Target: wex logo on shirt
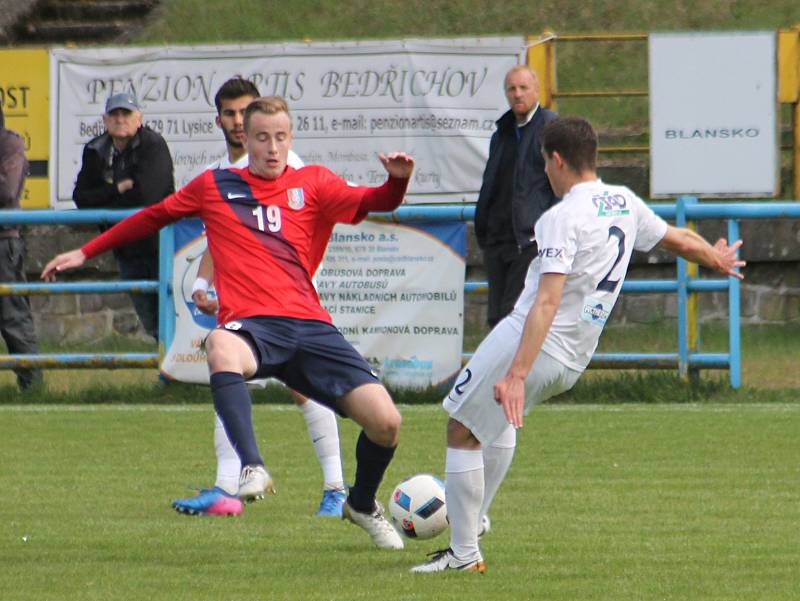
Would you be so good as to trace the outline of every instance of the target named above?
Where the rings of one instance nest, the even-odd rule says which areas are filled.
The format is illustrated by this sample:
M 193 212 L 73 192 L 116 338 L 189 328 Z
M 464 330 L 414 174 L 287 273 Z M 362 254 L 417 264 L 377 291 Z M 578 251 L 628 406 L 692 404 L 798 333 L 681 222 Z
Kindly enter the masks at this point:
M 625 196 L 621 194 L 611 194 L 605 190 L 602 195 L 593 195 L 592 202 L 598 210 L 597 216 L 602 217 L 611 217 L 616 216 L 627 215 L 631 212 L 627 207 L 627 200 Z
M 541 258 L 560 259 L 564 257 L 565 248 L 540 248 L 538 251 L 538 257 Z

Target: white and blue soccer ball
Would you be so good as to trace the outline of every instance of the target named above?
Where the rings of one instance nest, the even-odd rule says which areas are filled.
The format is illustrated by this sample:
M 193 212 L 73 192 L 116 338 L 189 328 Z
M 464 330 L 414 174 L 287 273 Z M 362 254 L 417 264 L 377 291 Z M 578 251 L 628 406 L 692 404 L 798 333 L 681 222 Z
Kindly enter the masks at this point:
M 399 483 L 392 492 L 389 502 L 389 512 L 392 522 L 396 529 L 409 538 L 418 539 L 429 539 L 437 536 L 447 529 L 448 525 L 444 482 L 429 474 L 419 474 L 408 478 Z

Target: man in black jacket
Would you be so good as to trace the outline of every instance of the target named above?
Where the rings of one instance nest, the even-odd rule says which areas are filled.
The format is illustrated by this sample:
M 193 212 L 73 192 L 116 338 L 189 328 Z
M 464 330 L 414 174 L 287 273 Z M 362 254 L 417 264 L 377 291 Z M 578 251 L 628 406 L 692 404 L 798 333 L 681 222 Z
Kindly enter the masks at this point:
M 20 209 L 19 203 L 28 169 L 28 163 L 24 154 L 24 143 L 21 137 L 4 127 L 4 114 L 0 105 L 0 209 Z M 0 333 L 6 344 L 10 354 L 34 354 L 38 353 L 29 299 L 25 296 L 17 295 L 2 295 L 0 299 Z M 9 284 L 26 282 L 24 266 L 24 246 L 18 227 L 11 225 L 0 225 L 0 282 Z M 19 387 L 24 390 L 32 384 L 41 382 L 42 374 L 40 369 L 18 368 L 15 371 Z
M 78 208 L 128 209 L 155 204 L 174 191 L 173 164 L 169 150 L 163 137 L 146 126 L 142 126 L 142 115 L 135 97 L 129 93 L 118 93 L 108 98 L 103 118 L 106 132 L 88 142 L 84 148 L 81 167 L 73 194 L 73 200 Z M 127 280 L 158 280 L 158 239 L 154 236 L 114 250 L 121 278 Z M 158 335 L 158 300 L 155 294 L 130 293 L 130 297 L 145 331 L 156 339 Z
M 497 129 L 491 138 L 490 149 L 475 214 L 475 234 L 483 253 L 489 288 L 487 321 L 492 328 L 510 312 L 523 288 L 527 269 L 538 250 L 534 236 L 534 226 L 539 217 L 557 201 L 544 172 L 544 163 L 540 147 L 540 133 L 544 126 L 555 118 L 556 114 L 539 106 L 539 82 L 536 73 L 526 65 L 516 65 L 509 70 L 504 80 L 505 92 L 510 108 L 497 122 Z

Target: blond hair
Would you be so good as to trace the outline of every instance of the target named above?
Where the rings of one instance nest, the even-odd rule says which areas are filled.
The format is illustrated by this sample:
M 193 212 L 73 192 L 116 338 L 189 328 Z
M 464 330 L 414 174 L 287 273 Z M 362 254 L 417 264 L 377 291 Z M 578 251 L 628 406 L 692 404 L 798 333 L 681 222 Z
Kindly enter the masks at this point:
M 244 117 L 244 128 L 247 132 L 251 115 L 256 112 L 271 115 L 285 113 L 289 119 L 291 127 L 291 118 L 287 102 L 281 96 L 268 96 L 266 97 L 260 97 L 255 99 L 249 103 L 245 110 Z
M 537 86 L 539 83 L 539 79 L 537 74 L 535 70 L 529 66 L 525 64 L 517 64 L 510 68 L 507 72 L 504 78 L 504 84 L 503 82 L 504 90 L 507 85 L 508 79 L 511 74 L 519 72 L 526 72 L 530 74 L 534 81 Z

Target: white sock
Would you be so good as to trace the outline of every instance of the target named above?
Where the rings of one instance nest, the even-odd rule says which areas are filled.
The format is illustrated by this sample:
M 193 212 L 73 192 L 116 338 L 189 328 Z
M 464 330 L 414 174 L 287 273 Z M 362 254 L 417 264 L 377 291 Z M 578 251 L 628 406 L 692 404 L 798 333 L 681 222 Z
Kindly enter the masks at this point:
M 516 429 L 509 424 L 507 428 L 494 443 L 487 447 L 483 447 L 485 489 L 483 501 L 479 517 L 479 525 L 484 515 L 488 514 L 489 508 L 512 462 L 514 456 L 516 443 Z
M 478 532 L 480 509 L 484 494 L 484 475 L 483 454 L 481 450 L 470 450 L 448 448 L 446 458 L 446 501 L 451 533 L 451 541 L 450 546 L 455 556 L 461 561 L 472 561 L 481 557 L 478 545 Z
M 340 449 L 338 429 L 335 413 L 327 407 L 310 399 L 299 407 L 304 416 L 310 437 L 323 473 L 324 489 L 344 489 L 343 472 L 340 454 Z
M 217 458 L 217 473 L 215 485 L 221 488 L 230 494 L 235 495 L 238 491 L 241 468 L 241 463 L 238 455 L 229 440 L 220 417 L 215 412 L 215 421 L 214 438 L 215 450 Z

